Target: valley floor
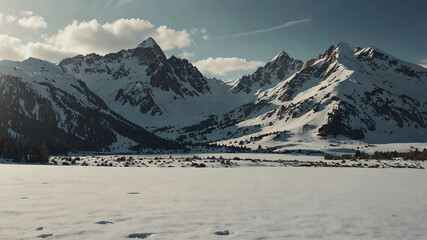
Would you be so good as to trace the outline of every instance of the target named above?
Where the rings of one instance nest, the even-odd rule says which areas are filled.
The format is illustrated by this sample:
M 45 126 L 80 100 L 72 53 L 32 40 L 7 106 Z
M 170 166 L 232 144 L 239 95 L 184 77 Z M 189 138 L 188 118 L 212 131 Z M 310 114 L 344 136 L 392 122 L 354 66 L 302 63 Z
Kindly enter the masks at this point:
M 425 170 L 401 169 L 311 168 L 278 167 L 214 168 L 114 168 L 98 167 L 1 164 L 0 169 L 0 233 L 1 239 L 128 239 L 132 238 L 161 239 L 373 239 L 427 239 L 427 204 L 427 176 Z

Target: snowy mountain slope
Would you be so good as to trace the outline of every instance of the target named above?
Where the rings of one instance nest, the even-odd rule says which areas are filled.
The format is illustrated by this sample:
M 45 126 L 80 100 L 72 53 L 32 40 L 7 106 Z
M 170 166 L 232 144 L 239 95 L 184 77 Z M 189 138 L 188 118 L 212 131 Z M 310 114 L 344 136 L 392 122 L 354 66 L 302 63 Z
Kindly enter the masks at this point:
M 276 85 L 280 82 L 288 78 L 292 75 L 298 71 L 304 66 L 302 61 L 291 58 L 288 54 L 282 51 L 277 55 L 269 62 L 263 67 L 260 67 L 256 72 L 251 75 L 244 76 L 237 81 L 233 87 L 232 90 L 233 93 L 244 92 L 248 94 L 252 93 L 252 94 L 261 92 Z
M 306 62 L 300 70 L 275 86 L 258 93 L 255 101 L 243 105 L 215 120 L 214 125 L 207 128 L 181 132 L 183 137 L 192 135 L 196 140 L 215 141 L 231 145 L 244 145 L 256 148 L 260 144 L 279 148 L 300 147 L 306 143 L 312 146 L 323 147 L 329 145 L 331 141 L 338 139 L 349 142 L 356 140 L 371 143 L 416 142 L 427 142 L 427 70 L 417 65 L 400 60 L 380 50 L 372 48 L 351 48 L 348 44 L 340 43 L 331 47 L 323 54 L 316 58 Z
M 154 129 L 154 132 L 160 136 L 181 141 L 185 140 L 196 143 L 200 140 L 207 141 L 208 139 L 204 136 L 200 139 L 191 139 L 195 135 L 190 132 L 198 131 L 203 134 L 210 133 L 214 129 L 218 127 L 218 122 L 222 115 L 242 106 L 250 106 L 259 96 L 259 94 L 276 85 L 281 81 L 287 78 L 302 68 L 303 62 L 292 58 L 283 51 L 282 51 L 263 67 L 261 67 L 252 75 L 245 76 L 231 83 L 224 82 L 216 79 L 209 79 L 209 82 L 216 82 L 215 87 L 210 89 L 221 89 L 218 91 L 212 91 L 212 95 L 204 96 L 187 101 L 188 104 L 182 104 L 177 106 L 181 112 L 186 112 L 189 108 L 193 113 L 198 112 L 201 108 L 205 114 L 198 115 L 190 121 L 186 121 L 181 125 L 175 125 L 175 128 L 162 128 Z M 222 120 L 228 126 L 234 125 L 235 121 L 227 121 L 230 120 L 226 118 Z M 195 119 L 199 119 L 196 123 Z
M 240 104 L 236 97 L 228 93 L 230 87 L 219 81 L 205 77 L 191 64 L 187 60 L 177 58 L 173 56 L 168 59 L 157 44 L 152 38 L 148 38 L 134 49 L 124 50 L 102 56 L 94 54 L 83 56 L 81 55 L 61 61 L 59 65 L 72 75 L 86 83 L 90 89 L 101 97 L 107 104 L 111 108 L 135 123 L 145 127 L 171 127 L 195 123 L 212 114 L 221 114 L 232 109 Z M 232 102 L 237 104 L 223 104 Z
M 109 109 L 103 101 L 86 87 L 85 83 L 64 72 L 59 66 L 37 59 L 31 58 L 22 62 L 4 61 L 0 62 L 0 122 L 0 135 L 10 136 L 17 139 L 29 141 L 56 143 L 72 149 L 99 151 L 118 151 L 144 147 L 159 147 L 163 144 L 168 147 L 169 142 L 162 139 L 129 122 Z M 123 144 L 127 144 L 122 148 L 117 148 Z M 113 150 L 111 146 L 117 147 Z
M 149 38 L 133 49 L 124 50 L 102 56 L 95 54 L 64 59 L 58 66 L 36 59 L 29 59 L 23 62 L 1 61 L 0 66 L 0 88 L 2 100 L 0 122 L 0 134 L 40 141 L 62 142 L 78 148 L 116 150 L 136 146 L 173 146 L 170 142 L 165 141 L 142 129 L 147 129 L 162 137 L 182 142 L 207 143 L 215 142 L 222 144 L 247 146 L 255 149 L 260 145 L 274 149 L 322 149 L 333 145 L 350 147 L 374 144 L 391 144 L 407 142 L 427 143 L 427 70 L 417 65 L 403 61 L 375 48 L 353 48 L 345 43 L 339 43 L 317 57 L 304 63 L 282 52 L 253 74 L 243 77 L 232 84 L 204 77 L 197 69 L 186 60 L 173 57 L 167 58 L 153 39 Z M 46 134 L 32 133 L 33 129 L 47 129 Z

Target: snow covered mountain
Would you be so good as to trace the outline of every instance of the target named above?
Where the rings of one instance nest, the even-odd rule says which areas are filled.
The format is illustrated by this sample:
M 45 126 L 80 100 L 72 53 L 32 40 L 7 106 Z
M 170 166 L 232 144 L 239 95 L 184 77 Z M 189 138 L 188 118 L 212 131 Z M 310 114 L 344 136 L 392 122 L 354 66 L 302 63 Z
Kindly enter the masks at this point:
M 58 66 L 51 63 L 33 58 L 30 58 L 22 62 L 6 61 L 0 61 L 0 121 L 0 135 L 26 141 L 55 143 L 72 149 L 98 151 L 126 151 L 131 148 L 136 149 L 146 147 L 166 147 L 175 145 L 146 131 L 142 128 L 128 121 L 108 108 L 104 101 L 87 88 L 86 84 L 65 72 Z
M 230 105 L 216 104 L 226 102 L 222 96 L 234 97 L 228 94 L 229 87 L 220 81 L 208 79 L 201 74 L 198 69 L 186 60 L 173 57 L 167 58 L 161 49 L 152 38 L 148 38 L 134 49 L 123 50 L 103 56 L 92 54 L 84 56 L 80 55 L 72 58 L 67 58 L 59 63 L 67 72 L 79 79 L 83 80 L 91 90 L 100 96 L 110 108 L 124 116 L 135 123 L 145 127 L 162 127 L 183 125 L 195 123 L 212 114 L 223 113 L 223 108 L 230 110 L 238 105 L 228 104 Z
M 260 67 L 256 72 L 251 75 L 244 76 L 236 82 L 231 91 L 234 93 L 244 92 L 248 94 L 253 94 L 272 87 L 276 85 L 280 82 L 288 78 L 295 73 L 301 69 L 303 65 L 303 61 L 292 59 L 288 54 L 282 51 L 277 55 L 269 62 L 263 67 Z
M 353 48 L 344 42 L 329 48 L 325 53 L 314 59 L 307 61 L 299 70 L 299 64 L 295 64 L 296 71 L 288 78 L 267 89 L 261 89 L 257 94 L 256 100 L 243 105 L 215 119 L 209 119 L 210 127 L 193 131 L 194 127 L 189 127 L 181 131 L 181 139 L 191 136 L 198 141 L 215 141 L 230 145 L 243 145 L 255 148 L 261 145 L 280 149 L 312 147 L 317 144 L 321 147 L 329 145 L 331 141 L 341 139 L 348 142 L 355 140 L 370 143 L 416 142 L 427 142 L 427 70 L 423 67 L 400 60 L 378 49 L 370 48 Z M 257 90 L 265 83 L 275 83 L 278 75 L 262 74 L 262 70 L 271 68 L 271 62 L 252 75 L 241 79 L 233 88 L 234 91 L 254 92 L 250 87 L 256 83 Z
M 123 50 L 103 56 L 92 54 L 65 59 L 57 65 L 31 58 L 22 62 L 0 61 L 0 90 L 3 94 L 0 100 L 0 134 L 18 138 L 67 144 L 77 149 L 118 151 L 124 148 L 159 147 L 177 146 L 163 138 L 180 142 L 209 143 L 244 146 L 252 148 L 267 147 L 271 150 L 298 149 L 321 149 L 338 144 L 353 147 L 380 143 L 427 142 L 427 70 L 420 66 L 403 61 L 375 48 L 354 48 L 345 43 L 332 46 L 324 53 L 304 63 L 281 52 L 263 67 L 258 68 L 252 75 L 244 76 L 231 86 L 219 80 L 206 78 L 187 60 L 174 57 L 167 57 L 153 39 L 149 38 L 133 49 Z

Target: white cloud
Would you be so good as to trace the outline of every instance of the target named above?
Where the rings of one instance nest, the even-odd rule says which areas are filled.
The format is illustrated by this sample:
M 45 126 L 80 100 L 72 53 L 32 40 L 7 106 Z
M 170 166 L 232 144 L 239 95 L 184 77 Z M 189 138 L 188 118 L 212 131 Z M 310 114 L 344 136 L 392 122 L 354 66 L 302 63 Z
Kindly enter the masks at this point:
M 59 30 L 58 33 L 52 36 L 45 38 L 46 42 L 52 45 L 65 49 L 73 49 L 81 54 L 85 54 L 95 52 L 101 54 L 105 54 L 111 52 L 111 49 L 118 50 L 132 46 L 135 47 L 139 39 L 149 37 L 146 33 L 151 31 L 155 27 L 147 21 L 136 19 L 120 19 L 113 23 L 100 24 L 96 19 L 87 22 L 83 21 L 83 22 L 74 21 L 62 29 Z
M 84 22 L 73 21 L 73 23 L 59 30 L 57 34 L 45 38 L 47 43 L 57 46 L 62 49 L 72 49 L 82 54 L 95 52 L 100 54 L 104 54 L 124 49 L 136 47 L 142 41 L 149 37 L 153 37 L 163 50 L 170 50 L 176 48 L 181 48 L 190 45 L 191 41 L 191 35 L 185 30 L 178 31 L 165 26 L 161 26 L 157 28 L 148 21 L 141 19 L 119 19 L 112 23 L 101 24 L 95 19 L 89 22 L 83 21 Z
M 23 45 L 21 40 L 17 38 L 11 37 L 5 34 L 1 34 L 0 37 L 0 59 L 16 60 L 20 60 L 25 59 L 25 46 Z
M 164 25 L 157 28 L 155 33 L 153 37 L 154 37 L 163 50 L 170 50 L 176 48 L 182 48 L 190 45 L 192 41 L 191 36 L 186 30 L 177 31 L 173 29 L 168 28 L 168 27 Z
M 9 23 L 17 22 L 20 26 L 27 28 L 36 29 L 43 28 L 47 28 L 47 24 L 43 17 L 42 16 L 32 15 L 35 14 L 31 11 L 21 11 L 17 14 L 15 10 L 8 10 L 6 14 L 2 12 L 0 12 L 0 23 L 6 22 Z
M 50 45 L 45 43 L 37 42 L 31 42 L 26 45 L 26 52 L 27 56 L 24 58 L 33 57 L 51 61 L 56 63 L 62 60 L 67 57 L 78 55 L 78 52 L 73 51 L 71 50 L 61 49 L 56 46 Z
M 198 32 L 198 28 L 192 28 L 190 31 L 190 32 L 192 35 L 197 33 Z
M 207 73 L 205 72 L 211 73 L 215 75 L 223 76 L 228 73 L 233 71 L 246 70 L 253 70 L 260 66 L 264 65 L 265 63 L 261 61 L 247 61 L 246 59 L 234 57 L 230 58 L 221 58 L 223 57 L 214 58 L 210 57 L 210 58 L 198 61 L 193 64 L 203 73 Z
M 205 40 L 209 40 L 210 38 L 208 34 L 207 35 L 207 30 L 204 28 L 203 27 L 200 31 L 202 34 L 201 38 Z
M 17 15 L 16 11 L 12 10 L 8 10 L 6 14 L 2 12 L 0 12 L 0 23 L 6 22 L 9 23 L 17 22 L 20 26 L 27 28 L 37 29 L 42 28 L 46 28 L 47 24 L 42 16 L 33 15 L 33 11 L 20 11 Z
M 100 0 L 100 2 L 104 2 L 104 6 L 107 7 L 111 6 L 111 5 L 116 7 L 117 8 L 118 8 L 129 3 L 134 2 L 134 0 Z M 114 3 L 115 1 L 115 5 L 112 5 L 112 3 Z
M 425 68 L 427 68 L 427 64 L 418 64 L 421 66 Z
M 116 3 L 116 7 L 121 7 L 121 6 L 132 2 L 135 0 L 118 0 L 117 5 Z
M 194 52 L 189 52 L 185 51 L 180 54 L 178 55 L 182 58 L 189 59 L 195 56 L 195 52 L 193 51 Z
M 44 43 L 36 42 L 31 42 L 24 44 L 20 39 L 9 36 L 3 33 L 0 37 L 0 59 L 14 60 L 19 61 L 23 60 L 31 56 L 36 58 L 45 59 L 55 62 L 58 62 L 66 57 L 72 56 L 77 54 L 76 52 L 60 49 L 55 46 Z
M 272 31 L 288 27 L 294 25 L 311 21 L 311 19 L 310 18 L 306 18 L 304 19 L 291 21 L 284 23 L 283 24 L 267 28 L 253 31 L 247 32 L 239 33 L 228 35 L 221 36 L 213 38 L 214 39 L 219 39 L 244 36 L 255 34 Z
M 33 12 L 31 11 L 20 11 L 21 15 L 26 16 L 32 16 L 33 14 Z
M 43 28 L 47 28 L 47 24 L 42 16 L 31 16 L 29 17 L 25 17 L 18 19 L 18 24 L 23 27 L 27 28 L 36 29 Z
M 14 15 L 6 15 L 5 18 L 6 22 L 11 23 L 11 22 L 15 22 L 16 21 L 18 17 Z
M 122 49 L 134 48 L 141 42 L 149 37 L 153 37 L 163 50 L 169 50 L 188 46 L 192 43 L 191 34 L 185 30 L 177 30 L 169 28 L 165 26 L 156 27 L 148 21 L 140 19 L 120 19 L 114 22 L 102 24 L 95 19 L 88 22 L 85 21 L 81 22 L 75 21 L 61 29 L 54 35 L 42 36 L 43 41 L 39 42 L 28 42 L 24 43 L 22 40 L 3 34 L 0 43 L 0 59 L 18 60 L 22 60 L 31 56 L 54 62 L 57 62 L 64 58 L 80 54 L 96 53 L 101 54 L 105 54 L 118 51 Z

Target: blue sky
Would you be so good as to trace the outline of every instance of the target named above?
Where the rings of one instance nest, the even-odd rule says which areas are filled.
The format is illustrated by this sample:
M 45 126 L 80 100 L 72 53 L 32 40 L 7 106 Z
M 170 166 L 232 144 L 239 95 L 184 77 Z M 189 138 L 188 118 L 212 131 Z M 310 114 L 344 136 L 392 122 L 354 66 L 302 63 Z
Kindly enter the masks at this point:
M 342 41 L 347 42 L 353 46 L 374 46 L 404 60 L 419 64 L 427 65 L 427 1 L 364 0 L 354 1 L 310 0 L 279 1 L 267 0 L 262 1 L 218 0 L 138 0 L 94 0 L 88 1 L 80 0 L 68 1 L 0 0 L 0 59 L 22 60 L 30 56 L 46 59 L 55 62 L 64 57 L 82 53 L 96 52 L 101 54 L 117 51 L 123 48 L 132 48 L 148 36 L 153 36 L 168 56 L 184 56 L 197 65 L 206 75 L 226 80 L 235 79 L 244 74 L 248 74 L 283 50 L 292 57 L 306 61 L 322 53 L 330 46 Z

